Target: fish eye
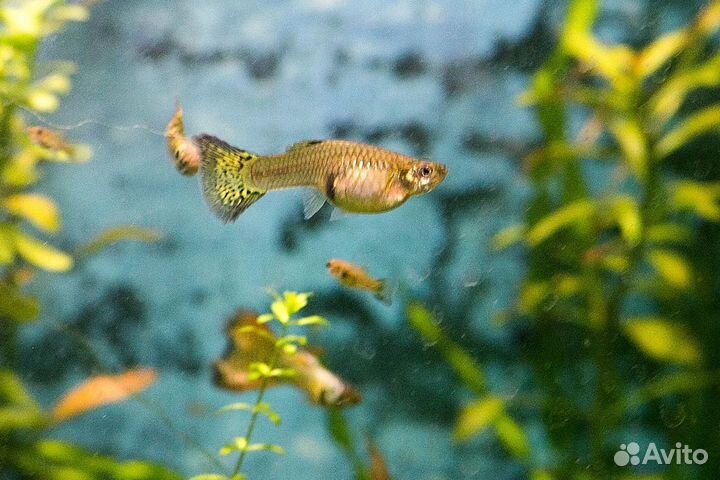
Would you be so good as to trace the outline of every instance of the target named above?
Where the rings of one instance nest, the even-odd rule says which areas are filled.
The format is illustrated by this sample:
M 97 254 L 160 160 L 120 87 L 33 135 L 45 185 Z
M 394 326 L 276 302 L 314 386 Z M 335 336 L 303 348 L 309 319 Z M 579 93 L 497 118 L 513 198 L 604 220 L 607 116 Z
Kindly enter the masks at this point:
M 432 173 L 432 168 L 428 166 L 422 166 L 419 170 L 419 174 L 423 177 L 429 177 Z

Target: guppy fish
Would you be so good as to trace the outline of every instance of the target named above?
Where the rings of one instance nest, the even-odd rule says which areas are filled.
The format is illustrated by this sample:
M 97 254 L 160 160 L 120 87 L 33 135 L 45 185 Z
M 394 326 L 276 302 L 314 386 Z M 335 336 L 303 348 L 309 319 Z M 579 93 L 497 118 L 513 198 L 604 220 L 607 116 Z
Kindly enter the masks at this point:
M 241 310 L 232 317 L 227 330 L 229 344 L 224 356 L 215 363 L 215 383 L 222 388 L 240 392 L 258 389 L 262 381 L 250 378 L 250 365 L 255 362 L 270 362 L 277 339 L 267 324 L 257 323 L 257 314 L 245 310 Z M 350 384 L 323 366 L 314 354 L 306 349 L 300 349 L 294 355 L 280 353 L 275 364 L 279 367 L 292 369 L 296 374 L 291 377 L 268 381 L 268 386 L 276 386 L 282 384 L 289 384 L 305 392 L 312 403 L 323 406 L 346 407 L 358 404 L 362 399 L 361 394 Z M 247 331 L 246 327 L 252 327 L 254 331 Z
M 442 164 L 420 160 L 371 145 L 341 140 L 309 140 L 294 144 L 283 153 L 274 155 L 260 155 L 234 147 L 211 135 L 202 134 L 191 139 L 200 151 L 200 171 L 204 196 L 214 212 L 226 222 L 234 221 L 240 214 L 269 191 L 300 187 L 306 187 L 316 191 L 305 199 L 305 218 L 313 217 L 326 200 L 342 211 L 353 213 L 380 213 L 396 208 L 412 197 L 429 192 L 444 180 L 448 169 Z M 182 126 L 182 111 L 178 109 L 170 124 Z M 186 156 L 187 163 L 193 163 L 193 149 Z M 173 154 L 179 150 L 169 146 Z
M 380 300 L 387 305 L 391 305 L 392 302 L 393 288 L 386 279 L 375 279 L 363 268 L 343 260 L 331 259 L 326 265 L 330 274 L 338 280 L 343 285 L 347 287 L 369 291 L 374 294 L 376 298 Z

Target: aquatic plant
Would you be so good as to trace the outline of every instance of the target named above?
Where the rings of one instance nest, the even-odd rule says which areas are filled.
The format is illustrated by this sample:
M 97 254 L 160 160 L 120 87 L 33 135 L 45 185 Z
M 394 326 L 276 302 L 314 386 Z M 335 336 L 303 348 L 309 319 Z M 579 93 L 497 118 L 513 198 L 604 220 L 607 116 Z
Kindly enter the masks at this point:
M 92 152 L 87 146 L 71 144 L 59 134 L 42 127 L 27 128 L 24 113 L 35 119 L 58 108 L 59 96 L 68 92 L 73 65 L 67 62 L 55 62 L 43 67 L 44 74 L 38 75 L 37 55 L 43 39 L 58 32 L 70 21 L 83 21 L 89 16 L 85 6 L 54 0 L 5 1 L 0 8 L 0 368 L 0 467 L 5 478 L 98 479 L 173 479 L 178 477 L 166 469 L 143 462 L 122 462 L 86 451 L 69 443 L 49 439 L 50 428 L 91 407 L 70 404 L 71 410 L 60 410 L 57 416 L 43 410 L 30 394 L 15 370 L 17 366 L 17 332 L 22 326 L 38 319 L 40 308 L 39 300 L 25 293 L 25 288 L 32 280 L 37 269 L 55 273 L 66 272 L 74 266 L 76 258 L 96 253 L 114 242 L 131 237 L 142 240 L 156 240 L 156 233 L 134 227 L 120 228 L 99 237 L 75 256 L 51 246 L 45 237 L 59 233 L 62 221 L 59 209 L 54 201 L 46 196 L 31 190 L 41 177 L 43 164 L 47 162 L 71 163 L 88 161 Z M 115 392 L 114 402 L 123 399 L 119 392 Z
M 314 315 L 296 318 L 296 314 L 306 307 L 311 293 L 302 293 L 287 291 L 281 295 L 273 292 L 274 299 L 269 312 L 253 318 L 251 322 L 240 322 L 231 325 L 231 333 L 246 336 L 251 335 L 250 345 L 243 343 L 239 347 L 245 347 L 246 351 L 237 353 L 243 356 L 242 360 L 233 357 L 232 350 L 227 360 L 223 359 L 216 366 L 221 377 L 242 377 L 241 381 L 228 381 L 226 387 L 240 390 L 257 389 L 257 397 L 253 404 L 242 402 L 234 403 L 221 408 L 220 412 L 244 411 L 251 413 L 244 435 L 235 438 L 220 449 L 219 454 L 223 457 L 237 452 L 238 458 L 230 476 L 219 474 L 204 474 L 193 477 L 193 480 L 239 480 L 247 478 L 242 472 L 247 453 L 265 451 L 283 455 L 284 449 L 279 445 L 263 443 L 251 443 L 258 418 L 264 417 L 277 426 L 281 424 L 281 416 L 264 400 L 267 389 L 275 384 L 292 382 L 296 377 L 307 377 L 308 381 L 305 389 L 315 403 L 324 404 L 330 401 L 327 397 L 328 392 L 316 384 L 310 376 L 293 367 L 292 359 L 304 353 L 301 348 L 307 344 L 307 336 L 290 333 L 291 327 L 303 327 L 327 325 L 327 320 L 320 316 Z M 279 327 L 276 337 L 268 327 L 275 324 Z M 345 394 L 341 392 L 338 399 L 333 399 L 331 403 L 338 401 Z M 297 365 L 308 365 L 308 360 L 303 360 Z M 246 358 L 248 353 L 256 355 L 253 359 Z
M 720 385 L 719 331 L 717 325 L 717 247 L 720 217 L 720 175 L 715 161 L 720 118 L 717 92 L 720 87 L 720 58 L 715 47 L 720 20 L 720 2 L 711 0 L 690 24 L 638 47 L 604 44 L 592 31 L 599 8 L 597 0 L 570 0 L 558 47 L 534 76 L 531 87 L 519 100 L 535 110 L 543 137 L 540 147 L 525 157 L 523 166 L 534 188 L 523 223 L 498 232 L 493 245 L 497 251 L 519 246 L 527 264 L 527 273 L 512 309 L 498 313 L 497 319 L 516 339 L 514 357 L 532 373 L 531 380 L 514 396 L 499 395 L 484 381 L 483 368 L 439 327 L 433 314 L 419 304 L 410 305 L 407 318 L 426 343 L 435 347 L 477 399 L 460 410 L 454 440 L 462 442 L 491 430 L 507 445 L 495 422 L 503 416 L 541 418 L 551 457 L 529 449 L 519 456 L 532 478 L 608 478 L 623 471 L 612 461 L 621 444 L 649 437 L 668 445 L 683 444 L 713 452 L 720 448 L 716 427 L 719 413 L 712 406 Z M 706 465 L 670 465 L 644 471 L 714 479 L 718 460 L 711 457 Z M 512 428 L 518 438 L 528 437 L 521 421 Z

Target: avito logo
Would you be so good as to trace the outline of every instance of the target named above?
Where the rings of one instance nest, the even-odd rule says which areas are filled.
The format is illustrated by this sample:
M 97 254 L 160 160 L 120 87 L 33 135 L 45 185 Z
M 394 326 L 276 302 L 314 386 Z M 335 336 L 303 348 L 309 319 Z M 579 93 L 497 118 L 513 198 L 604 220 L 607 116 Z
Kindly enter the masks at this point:
M 697 464 L 701 465 L 707 462 L 708 458 L 708 453 L 703 449 L 691 449 L 688 445 L 683 445 L 679 442 L 675 444 L 675 448 L 666 451 L 665 449 L 658 449 L 655 443 L 650 443 L 642 456 L 640 455 L 641 451 L 640 445 L 634 441 L 627 444 L 621 444 L 619 449 L 614 456 L 614 463 L 619 466 L 635 465 L 653 463 L 660 465 L 677 464 Z

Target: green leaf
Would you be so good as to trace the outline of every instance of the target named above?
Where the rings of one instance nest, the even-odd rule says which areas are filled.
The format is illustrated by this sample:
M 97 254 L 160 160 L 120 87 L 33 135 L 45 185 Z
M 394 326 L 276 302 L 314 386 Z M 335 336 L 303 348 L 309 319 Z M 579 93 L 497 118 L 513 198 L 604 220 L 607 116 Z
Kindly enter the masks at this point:
M 248 446 L 248 440 L 244 437 L 236 437 L 232 443 L 227 444 L 219 450 L 219 455 L 226 456 L 232 453 L 237 451 L 241 452 L 245 450 Z
M 119 226 L 108 229 L 99 234 L 96 238 L 78 248 L 76 255 L 80 257 L 85 257 L 96 254 L 120 242 L 133 241 L 148 243 L 154 243 L 160 241 L 163 237 L 162 233 L 156 230 L 130 225 L 125 226 Z
M 685 29 L 678 31 L 669 33 L 655 40 L 637 54 L 635 64 L 635 71 L 638 76 L 642 78 L 646 78 L 654 73 L 661 67 L 666 64 L 682 50 L 687 45 L 688 39 L 688 33 Z
M 647 253 L 648 261 L 667 284 L 678 289 L 688 289 L 691 283 L 692 273 L 691 267 L 683 257 L 671 251 L 662 249 L 653 249 Z
M 648 356 L 657 360 L 686 365 L 698 365 L 701 361 L 701 351 L 696 341 L 683 326 L 658 317 L 640 317 L 629 319 L 624 328 L 626 334 L 635 345 Z
M 635 199 L 629 196 L 618 196 L 613 203 L 613 211 L 615 216 L 624 240 L 631 247 L 636 246 L 640 241 L 642 233 L 642 224 L 639 207 Z
M 492 249 L 495 251 L 503 250 L 519 242 L 524 238 L 527 229 L 525 225 L 521 224 L 517 225 L 513 225 L 505 228 L 496 234 L 491 241 Z
M 408 307 L 407 312 L 407 316 L 411 326 L 421 335 L 426 342 L 431 343 L 436 343 L 444 336 L 440 328 L 436 323 L 431 313 L 423 306 L 417 302 L 413 302 Z
M 690 115 L 674 129 L 661 138 L 657 144 L 655 149 L 655 153 L 658 158 L 664 158 L 678 149 L 689 143 L 697 137 L 708 133 L 720 131 L 720 105 L 715 105 L 701 110 Z
M 259 444 L 254 444 L 247 446 L 245 450 L 248 452 L 262 451 L 266 451 L 281 455 L 285 454 L 285 450 L 281 446 L 273 444 L 267 444 L 261 443 Z
M 31 237 L 24 234 L 21 230 L 17 229 L 14 233 L 14 239 L 15 247 L 19 255 L 28 262 L 42 269 L 53 272 L 64 272 L 70 270 L 73 265 L 73 259 L 69 255 Z
M 272 410 L 271 406 L 267 403 L 263 402 L 256 405 L 252 405 L 244 402 L 239 402 L 224 406 L 218 410 L 218 413 L 223 413 L 233 411 L 246 411 L 252 413 L 258 413 L 268 418 L 271 422 L 277 426 L 281 424 L 281 418 L 279 414 Z
M 7 225 L 0 225 L 0 265 L 5 265 L 13 262 L 15 255 L 15 248 L 12 235 L 14 230 Z
M 53 233 L 57 232 L 60 228 L 60 215 L 56 204 L 50 199 L 44 196 L 35 194 L 16 194 L 6 197 L 3 203 L 3 208 L 11 214 L 25 219 L 37 228 L 46 232 Z
M 647 136 L 639 124 L 633 121 L 623 119 L 619 119 L 610 124 L 610 130 L 616 138 L 622 152 L 625 161 L 635 176 L 641 180 L 644 180 L 647 174 L 648 166 Z
M 657 93 L 650 98 L 649 104 L 653 121 L 662 126 L 671 119 L 683 104 L 689 93 L 700 88 L 712 88 L 720 85 L 720 55 L 716 55 L 704 64 L 690 71 L 683 70 L 662 84 Z
M 676 224 L 668 223 L 649 226 L 647 233 L 647 241 L 652 244 L 688 244 L 692 238 L 692 234 L 690 230 L 685 227 Z
M 201 474 L 192 477 L 188 480 L 231 480 L 230 477 L 224 476 L 226 475 L 214 474 Z
M 271 310 L 274 316 L 277 320 L 283 324 L 286 324 L 289 320 L 290 314 L 284 301 L 281 299 L 273 302 L 271 306 Z
M 527 242 L 532 246 L 536 246 L 544 241 L 561 229 L 573 224 L 586 221 L 593 213 L 595 209 L 594 203 L 588 200 L 580 200 L 569 204 L 544 217 L 531 227 L 526 236 Z
M 505 407 L 505 403 L 503 399 L 489 395 L 464 407 L 461 411 L 454 430 L 453 437 L 456 442 L 465 442 L 492 426 L 498 417 L 503 414 Z
M 330 323 L 324 317 L 317 315 L 312 316 L 304 317 L 294 321 L 294 324 L 298 326 L 310 326 L 315 325 L 322 326 L 326 326 Z
M 705 183 L 686 180 L 676 182 L 673 186 L 671 192 L 671 207 L 676 210 L 683 210 L 688 209 L 693 211 L 700 217 L 710 221 L 716 222 L 720 222 L 720 184 L 716 183 Z
M 6 317 L 18 322 L 28 322 L 33 320 L 38 316 L 40 309 L 39 301 L 35 298 L 23 295 L 19 288 L 4 283 L 0 283 L 0 317 Z
M 263 324 L 267 323 L 271 321 L 275 318 L 273 314 L 267 313 L 261 315 L 257 317 L 256 322 L 259 324 Z M 252 327 L 255 328 L 256 330 L 256 327 Z
M 530 448 L 527 436 L 518 423 L 508 415 L 503 415 L 495 420 L 494 427 L 499 440 L 514 457 L 524 460 L 528 459 L 530 455 Z
M 289 291 L 285 291 L 284 294 L 284 300 L 288 311 L 291 316 L 304 308 L 308 304 L 308 299 L 311 295 L 311 293 L 301 293 Z

